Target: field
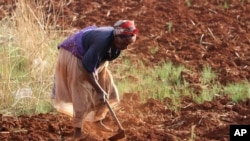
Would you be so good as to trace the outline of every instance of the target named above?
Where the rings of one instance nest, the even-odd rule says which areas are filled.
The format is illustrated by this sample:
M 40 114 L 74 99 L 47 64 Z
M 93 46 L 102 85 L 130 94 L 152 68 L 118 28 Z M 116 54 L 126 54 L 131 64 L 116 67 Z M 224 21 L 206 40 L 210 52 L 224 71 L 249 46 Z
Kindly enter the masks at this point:
M 55 11 L 59 11 L 57 22 L 59 31 L 61 29 L 76 30 L 89 25 L 111 25 L 116 21 L 120 19 L 130 19 L 134 20 L 139 29 L 139 33 L 138 40 L 125 52 L 133 61 L 135 66 L 138 61 L 143 61 L 148 67 L 152 67 L 165 61 L 171 61 L 175 64 L 182 64 L 191 71 L 182 73 L 182 79 L 185 79 L 198 94 L 201 88 L 200 79 L 201 72 L 204 66 L 209 66 L 218 73 L 218 81 L 223 85 L 230 83 L 237 83 L 243 80 L 250 81 L 250 0 L 244 0 L 164 0 L 97 0 L 93 1 L 81 0 L 67 0 L 63 3 L 59 0 L 44 0 L 48 7 L 43 7 L 49 16 Z M 176 141 L 195 140 L 214 141 L 216 140 L 225 141 L 229 140 L 229 125 L 234 124 L 250 124 L 250 99 L 238 102 L 232 102 L 228 96 L 216 96 L 213 101 L 207 101 L 201 104 L 197 104 L 188 97 L 183 97 L 177 110 L 171 110 L 168 106 L 172 101 L 168 98 L 162 101 L 154 99 L 150 99 L 145 102 L 141 101 L 141 93 L 133 92 L 135 93 L 124 93 L 119 106 L 114 109 L 125 130 L 126 136 L 124 140 L 143 141 Z M 73 134 L 73 129 L 71 119 L 64 115 L 56 113 L 46 113 L 48 114 L 29 115 L 22 115 L 18 117 L 10 116 L 0 115 L 0 140 L 12 141 L 43 140 L 70 140 Z M 98 130 L 96 123 L 87 123 L 84 131 L 88 134 L 87 141 L 96 141 L 103 140 L 116 133 Z M 14 0 L 0 0 L 0 18 L 2 19 L 10 14 L 15 7 Z M 107 117 L 104 121 L 105 124 L 114 129 L 118 128 L 110 114 Z M 114 64 L 122 63 L 119 59 Z M 117 76 L 114 81 L 120 81 Z

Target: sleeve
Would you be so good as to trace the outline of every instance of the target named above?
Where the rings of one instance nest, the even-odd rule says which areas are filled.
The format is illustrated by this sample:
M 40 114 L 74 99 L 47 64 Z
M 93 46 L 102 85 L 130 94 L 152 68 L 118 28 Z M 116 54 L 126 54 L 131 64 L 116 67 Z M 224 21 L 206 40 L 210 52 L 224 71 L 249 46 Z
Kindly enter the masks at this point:
M 91 45 L 93 46 L 90 46 L 88 50 L 84 55 L 82 62 L 83 67 L 89 72 L 93 72 L 95 71 L 97 66 L 100 59 L 101 50 L 97 48 L 99 47 L 95 45 Z
M 89 72 L 94 72 L 102 61 L 103 61 L 104 57 L 106 52 L 105 52 L 110 45 L 110 39 L 111 31 L 107 32 L 101 31 L 103 32 L 91 32 L 87 38 L 85 38 L 85 42 L 87 39 L 86 46 L 86 51 L 83 56 L 82 63 L 83 67 Z

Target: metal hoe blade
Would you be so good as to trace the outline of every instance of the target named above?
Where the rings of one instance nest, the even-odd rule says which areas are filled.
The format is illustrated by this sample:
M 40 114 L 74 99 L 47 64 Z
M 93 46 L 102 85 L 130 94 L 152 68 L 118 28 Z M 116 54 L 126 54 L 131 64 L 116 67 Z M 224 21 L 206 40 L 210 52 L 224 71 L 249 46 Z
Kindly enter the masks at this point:
M 108 139 L 111 141 L 114 141 L 120 139 L 125 138 L 125 134 L 124 130 L 117 117 L 110 105 L 108 101 L 106 99 L 106 103 L 113 117 L 117 123 L 119 127 L 118 133 Z
M 115 141 L 119 139 L 125 138 L 125 134 L 124 130 L 119 130 L 118 133 L 108 139 L 111 141 Z

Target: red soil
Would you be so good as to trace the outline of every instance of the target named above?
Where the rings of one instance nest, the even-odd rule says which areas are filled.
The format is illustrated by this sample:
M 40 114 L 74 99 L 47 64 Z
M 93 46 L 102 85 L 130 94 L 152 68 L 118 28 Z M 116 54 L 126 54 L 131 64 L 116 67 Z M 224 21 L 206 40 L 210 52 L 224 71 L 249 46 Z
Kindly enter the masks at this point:
M 183 72 L 183 78 L 191 84 L 200 84 L 199 76 L 203 66 L 208 65 L 219 74 L 218 80 L 223 84 L 245 80 L 250 81 L 250 1 L 227 0 L 228 4 L 227 6 L 223 0 L 202 0 L 192 1 L 190 6 L 185 2 L 174 0 L 163 1 L 155 0 L 98 0 L 93 1 L 81 0 L 66 0 L 65 4 L 57 0 L 45 0 L 47 14 L 53 14 L 60 17 L 57 22 L 58 28 L 69 29 L 79 29 L 89 25 L 111 25 L 116 21 L 120 19 L 130 19 L 134 20 L 140 31 L 138 39 L 128 52 L 135 61 L 139 59 L 145 62 L 146 65 L 153 66 L 159 64 L 163 61 L 172 61 L 177 64 L 182 64 L 193 72 Z M 120 106 L 115 109 L 117 115 L 125 129 L 126 137 L 124 140 L 134 140 L 143 141 L 147 140 L 162 141 L 187 140 L 191 138 L 192 128 L 195 135 L 195 140 L 229 140 L 229 124 L 250 124 L 250 104 L 248 100 L 240 103 L 234 104 L 226 97 L 218 97 L 211 102 L 206 102 L 203 104 L 196 104 L 188 98 L 183 98 L 178 111 L 171 111 L 167 105 L 172 101 L 167 98 L 164 103 L 157 100 L 149 99 L 146 103 L 141 102 L 138 93 L 123 94 Z M 0 115 L 0 140 L 69 140 L 73 133 L 73 129 L 71 119 L 65 115 L 50 113 L 46 114 L 16 117 Z M 94 129 L 95 125 L 90 123 L 85 126 L 85 131 L 88 135 L 87 140 L 102 140 L 116 133 L 105 132 Z M 15 7 L 15 3 L 10 0 L 1 0 L 0 5 L 0 18 L 2 19 L 11 13 Z M 109 113 L 104 123 L 112 128 L 117 129 L 117 126 Z M 154 47 L 158 47 L 158 51 L 154 54 L 150 52 Z M 171 22 L 173 27 L 168 27 Z

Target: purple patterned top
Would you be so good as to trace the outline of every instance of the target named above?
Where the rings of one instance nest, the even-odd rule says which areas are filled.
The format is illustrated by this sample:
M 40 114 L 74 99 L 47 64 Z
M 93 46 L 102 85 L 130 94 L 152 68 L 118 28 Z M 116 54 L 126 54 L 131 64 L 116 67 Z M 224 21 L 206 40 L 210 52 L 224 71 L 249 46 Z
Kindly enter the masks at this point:
M 63 48 L 69 51 L 78 58 L 82 60 L 84 54 L 84 50 L 82 49 L 84 49 L 82 41 L 84 33 L 90 30 L 97 28 L 96 26 L 90 26 L 88 27 L 87 27 L 73 34 L 61 43 L 58 47 L 59 48 Z
M 115 48 L 111 48 L 112 40 L 113 42 L 114 37 L 113 33 L 114 29 L 113 27 L 101 27 L 91 26 L 86 28 L 85 28 L 75 33 L 68 38 L 59 45 L 58 48 L 63 48 L 69 51 L 78 58 L 82 61 L 82 64 L 85 69 L 89 72 L 94 72 L 99 67 L 101 63 L 105 61 L 109 61 L 113 60 L 119 56 L 120 52 L 120 50 Z

